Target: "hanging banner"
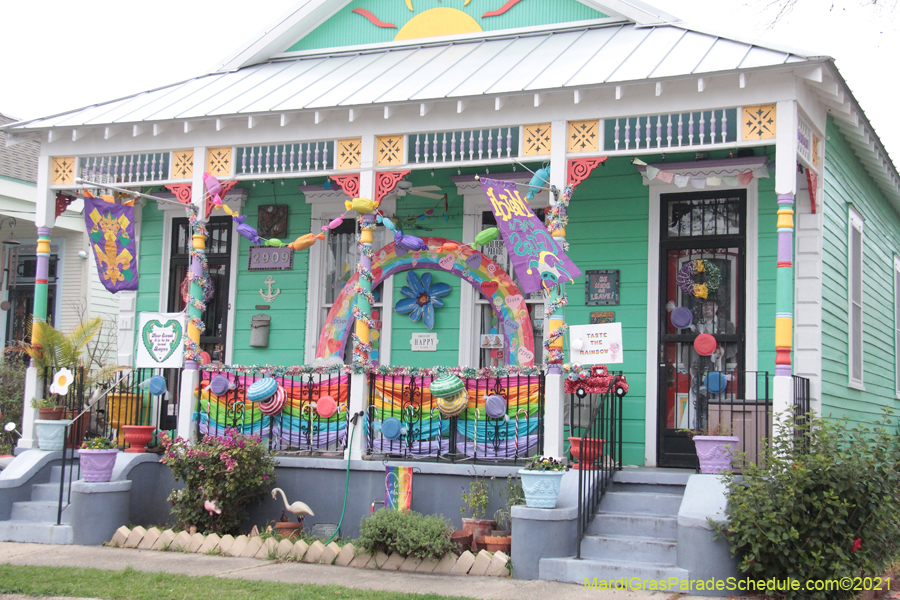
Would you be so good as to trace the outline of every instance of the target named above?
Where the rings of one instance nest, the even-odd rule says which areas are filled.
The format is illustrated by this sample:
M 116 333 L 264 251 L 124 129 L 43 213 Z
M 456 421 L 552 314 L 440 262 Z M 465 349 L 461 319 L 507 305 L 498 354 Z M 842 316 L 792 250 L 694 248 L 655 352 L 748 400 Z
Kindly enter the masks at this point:
M 582 274 L 578 268 L 563 251 L 517 190 L 513 182 L 494 180 L 481 177 L 480 181 L 484 192 L 489 200 L 519 283 L 520 290 L 526 294 L 544 289 L 548 290 L 560 284 L 572 281 Z
M 138 287 L 138 277 L 134 231 L 134 210 L 132 206 L 110 203 L 103 199 L 84 196 L 84 215 L 86 227 L 90 237 L 100 279 L 106 289 L 113 293 L 125 290 L 137 291 Z
M 409 466 L 386 466 L 385 491 L 385 507 L 405 511 L 409 511 L 411 507 L 411 497 L 412 489 L 413 467 Z
M 163 313 L 139 312 L 138 347 L 136 358 L 136 368 L 182 368 L 184 360 L 184 341 L 186 326 L 186 315 L 182 313 Z

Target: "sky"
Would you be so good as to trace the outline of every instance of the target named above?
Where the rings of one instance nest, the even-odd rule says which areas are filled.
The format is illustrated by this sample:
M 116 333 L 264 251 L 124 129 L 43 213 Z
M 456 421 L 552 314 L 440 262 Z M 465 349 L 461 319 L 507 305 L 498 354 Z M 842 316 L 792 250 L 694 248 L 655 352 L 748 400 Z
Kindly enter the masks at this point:
M 120 0 L 82 0 L 76 3 L 53 0 L 46 2 L 7 2 L 3 9 L 3 26 L 0 45 L 0 113 L 24 119 L 46 116 L 181 81 L 210 71 L 214 65 L 295 5 L 298 0 L 264 0 L 258 4 L 235 0 L 155 0 L 151 3 L 124 2 Z M 686 21 L 743 39 L 749 38 L 836 58 L 837 65 L 889 153 L 900 167 L 900 119 L 895 118 L 899 87 L 895 73 L 900 52 L 900 7 L 891 0 L 837 0 L 797 0 L 794 8 L 771 27 L 777 9 L 768 6 L 780 0 L 643 0 Z M 249 6 L 264 6 L 265 10 L 249 10 Z

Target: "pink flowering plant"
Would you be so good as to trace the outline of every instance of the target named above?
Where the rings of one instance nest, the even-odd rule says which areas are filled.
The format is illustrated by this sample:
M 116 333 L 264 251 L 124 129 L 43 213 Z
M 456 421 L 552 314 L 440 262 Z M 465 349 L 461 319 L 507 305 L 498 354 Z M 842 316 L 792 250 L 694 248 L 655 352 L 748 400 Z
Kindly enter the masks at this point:
M 246 517 L 249 504 L 261 498 L 274 482 L 276 461 L 273 451 L 268 450 L 258 436 L 245 436 L 236 429 L 229 429 L 221 436 L 206 436 L 198 443 L 191 445 L 181 438 L 172 439 L 166 435 L 160 437 L 165 452 L 161 461 L 169 467 L 175 480 L 184 482 L 184 487 L 171 493 L 169 497 L 179 525 L 185 528 L 196 526 L 198 531 L 219 534 L 235 533 Z

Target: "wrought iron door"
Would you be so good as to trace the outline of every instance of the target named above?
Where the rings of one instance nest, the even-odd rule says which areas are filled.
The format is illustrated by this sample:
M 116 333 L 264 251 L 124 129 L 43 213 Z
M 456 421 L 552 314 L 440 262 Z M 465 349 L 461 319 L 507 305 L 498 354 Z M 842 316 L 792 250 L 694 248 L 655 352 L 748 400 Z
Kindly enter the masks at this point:
M 742 190 L 719 191 L 661 195 L 661 215 L 658 370 L 658 434 L 657 457 L 659 467 L 697 467 L 697 459 L 693 443 L 685 430 L 701 430 L 718 421 L 718 402 L 726 390 L 739 394 L 744 369 L 746 192 Z

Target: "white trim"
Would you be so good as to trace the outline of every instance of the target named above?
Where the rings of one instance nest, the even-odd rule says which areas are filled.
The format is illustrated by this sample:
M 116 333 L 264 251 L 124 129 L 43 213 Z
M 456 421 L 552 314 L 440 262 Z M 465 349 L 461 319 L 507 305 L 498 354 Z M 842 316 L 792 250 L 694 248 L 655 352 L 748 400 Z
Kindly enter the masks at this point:
M 162 253 L 158 301 L 158 312 L 167 312 L 167 305 L 168 285 L 170 277 L 171 257 L 172 231 L 172 223 L 174 218 L 176 218 L 176 214 L 171 211 L 164 211 L 163 217 Z
M 647 309 L 645 428 L 645 466 L 657 466 L 658 409 L 659 331 L 657 314 L 659 299 L 659 270 L 661 194 L 689 193 L 689 190 L 654 180 L 649 185 Z M 758 367 L 758 328 L 759 324 L 758 305 L 759 249 L 759 208 L 758 181 L 755 177 L 748 185 L 735 188 L 706 188 L 714 190 L 746 189 L 745 254 L 745 330 L 745 371 L 755 371 Z
M 241 236 L 237 233 L 236 228 L 232 227 L 230 232 L 231 244 L 230 252 L 231 256 L 229 284 L 229 294 L 226 315 L 226 333 L 225 356 L 225 364 L 233 364 L 237 294 L 237 280 L 239 264 L 239 254 L 240 240 Z
M 900 256 L 895 254 L 893 258 L 894 282 L 894 292 L 893 296 L 894 306 L 894 352 L 895 374 L 895 393 L 900 397 L 900 293 L 898 293 L 898 285 L 900 285 Z
M 864 232 L 864 219 L 854 207 L 850 206 L 848 210 L 847 248 L 848 318 L 847 324 L 848 336 L 848 386 L 857 389 L 863 389 L 865 368 L 864 357 L 864 267 L 865 263 L 864 254 L 865 245 Z M 853 364 L 856 357 L 854 345 L 855 331 L 853 325 L 853 282 L 854 274 L 852 270 L 852 234 L 854 229 L 859 233 L 860 241 L 860 270 L 857 275 L 860 295 L 859 309 L 860 313 L 859 349 L 858 347 L 860 362 L 860 378 L 853 378 Z

